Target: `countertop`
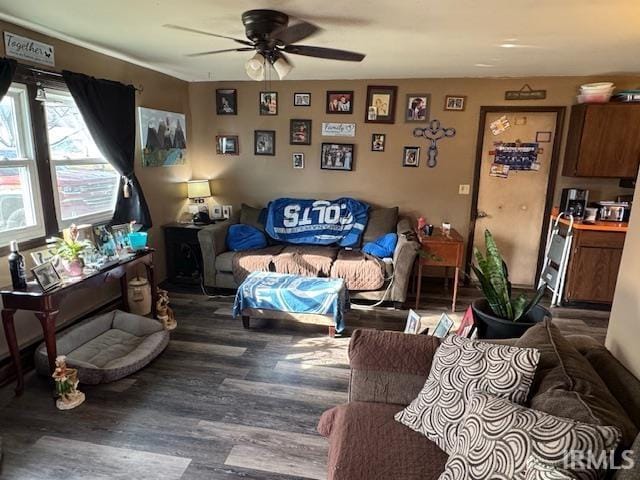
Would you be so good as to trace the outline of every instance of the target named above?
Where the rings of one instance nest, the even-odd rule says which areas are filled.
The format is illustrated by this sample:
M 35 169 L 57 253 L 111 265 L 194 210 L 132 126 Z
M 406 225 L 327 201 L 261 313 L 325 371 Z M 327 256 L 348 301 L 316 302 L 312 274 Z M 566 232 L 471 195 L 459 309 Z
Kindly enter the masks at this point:
M 611 232 L 626 233 L 628 229 L 628 222 L 614 222 L 598 221 L 591 223 L 584 223 L 580 221 L 574 221 L 573 228 L 577 230 L 599 231 L 606 232 Z M 552 222 L 556 220 L 559 211 L 558 207 L 554 207 L 551 216 Z M 562 217 L 559 222 L 568 226 L 570 222 L 568 218 Z

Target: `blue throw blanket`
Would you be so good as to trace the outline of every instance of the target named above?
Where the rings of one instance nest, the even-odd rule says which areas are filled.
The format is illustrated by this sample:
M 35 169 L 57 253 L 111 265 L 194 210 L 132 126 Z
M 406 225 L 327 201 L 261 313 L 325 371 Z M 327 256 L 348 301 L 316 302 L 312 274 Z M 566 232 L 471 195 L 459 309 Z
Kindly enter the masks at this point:
M 368 204 L 349 198 L 342 198 L 331 201 L 302 199 L 281 198 L 270 202 L 267 208 L 267 218 L 265 230 L 273 239 L 294 244 L 324 245 L 337 244 L 343 247 L 356 246 L 360 244 L 360 239 L 368 220 Z
M 234 318 L 240 315 L 243 309 L 248 308 L 274 310 L 285 312 L 318 314 L 333 316 L 336 332 L 341 333 L 345 328 L 344 312 L 350 308 L 348 292 L 342 279 L 317 278 L 267 272 L 252 272 L 240 286 L 237 291 L 233 308 L 233 314 Z

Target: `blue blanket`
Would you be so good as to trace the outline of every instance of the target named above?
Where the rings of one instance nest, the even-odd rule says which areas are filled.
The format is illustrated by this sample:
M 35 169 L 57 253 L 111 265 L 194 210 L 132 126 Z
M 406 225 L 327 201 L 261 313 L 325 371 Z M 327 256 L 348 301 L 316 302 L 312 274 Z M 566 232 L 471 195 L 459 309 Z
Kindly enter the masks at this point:
M 344 312 L 350 308 L 348 292 L 342 279 L 335 279 L 308 277 L 267 272 L 252 272 L 240 286 L 237 291 L 233 308 L 233 314 L 234 318 L 240 315 L 244 308 L 264 309 L 295 313 L 307 313 L 333 316 L 336 332 L 341 333 L 345 328 Z
M 323 245 L 337 244 L 343 247 L 356 246 L 360 244 L 360 239 L 368 220 L 368 204 L 349 198 L 342 198 L 331 201 L 302 199 L 281 198 L 270 202 L 267 208 L 266 232 L 275 240 L 296 244 Z

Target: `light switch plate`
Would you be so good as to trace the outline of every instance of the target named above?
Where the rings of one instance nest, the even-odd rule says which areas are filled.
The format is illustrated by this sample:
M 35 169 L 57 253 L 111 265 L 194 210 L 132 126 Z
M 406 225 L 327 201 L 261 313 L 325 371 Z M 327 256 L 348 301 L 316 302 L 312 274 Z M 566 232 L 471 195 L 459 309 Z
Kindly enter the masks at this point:
M 459 187 L 459 194 L 462 195 L 469 195 L 470 191 L 470 185 L 466 184 L 460 184 Z

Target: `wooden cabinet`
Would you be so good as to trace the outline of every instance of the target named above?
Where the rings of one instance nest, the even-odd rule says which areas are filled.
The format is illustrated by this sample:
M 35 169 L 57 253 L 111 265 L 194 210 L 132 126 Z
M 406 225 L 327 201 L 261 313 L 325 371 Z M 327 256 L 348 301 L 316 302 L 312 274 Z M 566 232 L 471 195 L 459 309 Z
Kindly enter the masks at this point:
M 615 232 L 574 230 L 574 237 L 570 255 L 565 288 L 565 301 L 572 302 L 584 302 L 608 304 L 612 303 L 623 250 L 625 236 L 625 232 Z
M 564 176 L 589 177 L 632 178 L 637 177 L 640 160 L 640 104 L 607 103 L 605 104 L 581 104 L 572 106 L 563 171 Z

